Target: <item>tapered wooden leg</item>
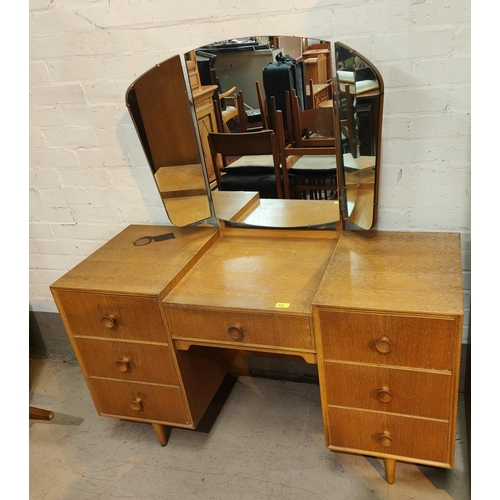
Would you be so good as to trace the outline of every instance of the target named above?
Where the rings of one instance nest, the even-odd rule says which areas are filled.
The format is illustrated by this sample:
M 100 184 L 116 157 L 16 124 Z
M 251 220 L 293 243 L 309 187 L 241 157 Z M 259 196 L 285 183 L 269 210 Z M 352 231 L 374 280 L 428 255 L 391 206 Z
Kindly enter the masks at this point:
M 395 480 L 396 459 L 384 458 L 384 464 L 386 472 L 386 479 L 389 484 L 393 484 Z
M 152 423 L 153 428 L 157 437 L 159 441 L 162 446 L 166 446 L 168 439 L 166 431 L 165 426 L 161 424 Z
M 30 406 L 29 407 L 29 419 L 42 420 L 50 420 L 52 419 L 54 415 L 52 411 L 42 409 Z

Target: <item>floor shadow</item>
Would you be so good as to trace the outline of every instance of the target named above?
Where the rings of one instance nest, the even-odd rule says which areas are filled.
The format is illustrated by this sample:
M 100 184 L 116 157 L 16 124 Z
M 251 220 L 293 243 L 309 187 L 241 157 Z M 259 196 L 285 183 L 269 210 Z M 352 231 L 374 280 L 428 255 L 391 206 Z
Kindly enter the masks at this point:
M 386 479 L 386 475 L 385 468 L 382 461 L 379 458 L 370 456 L 364 456 L 364 457 L 376 471 L 380 474 L 381 478 L 385 481 Z
M 55 425 L 76 426 L 80 426 L 84 422 L 84 418 L 78 417 L 77 416 L 54 412 L 54 417 L 50 420 L 30 420 L 30 427 L 36 424 L 47 425 Z
M 228 373 L 221 384 L 195 430 L 194 432 L 209 433 L 222 409 L 237 381 L 237 377 L 236 377 L 230 373 Z

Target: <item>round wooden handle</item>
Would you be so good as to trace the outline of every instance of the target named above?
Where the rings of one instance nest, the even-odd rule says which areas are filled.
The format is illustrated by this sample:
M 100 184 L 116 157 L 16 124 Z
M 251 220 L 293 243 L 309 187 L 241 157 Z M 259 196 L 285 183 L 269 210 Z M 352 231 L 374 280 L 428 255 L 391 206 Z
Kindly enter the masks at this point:
M 377 340 L 377 341 L 375 345 L 376 350 L 380 353 L 383 354 L 387 354 L 391 352 L 392 350 L 392 344 L 387 336 L 384 336 Z
M 229 336 L 234 340 L 238 341 L 243 339 L 244 335 L 242 330 L 240 326 L 239 325 L 237 326 L 233 326 L 229 327 L 227 331 Z
M 108 316 L 103 316 L 101 320 L 102 325 L 110 329 L 114 328 L 116 324 L 116 320 L 115 316 L 111 315 L 106 315 Z
M 377 391 L 377 400 L 383 403 L 387 403 L 391 402 L 393 398 L 391 393 L 388 387 L 383 387 Z
M 378 440 L 379 444 L 385 447 L 388 447 L 392 445 L 392 438 L 390 435 L 389 431 L 384 431 L 383 433 L 379 435 Z
M 116 367 L 117 367 L 119 371 L 126 372 L 130 369 L 130 359 L 126 357 L 125 357 L 122 359 L 117 361 L 116 363 Z
M 136 398 L 136 399 L 132 401 L 131 400 L 129 404 L 132 410 L 138 411 L 142 409 L 142 402 L 140 398 Z

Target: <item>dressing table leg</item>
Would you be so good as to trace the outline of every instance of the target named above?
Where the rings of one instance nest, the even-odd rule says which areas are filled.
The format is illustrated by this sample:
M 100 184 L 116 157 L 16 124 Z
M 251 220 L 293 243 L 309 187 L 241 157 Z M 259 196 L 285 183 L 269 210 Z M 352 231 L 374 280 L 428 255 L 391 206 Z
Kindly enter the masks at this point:
M 389 484 L 393 484 L 395 480 L 396 459 L 385 458 L 383 459 L 386 472 L 386 479 Z
M 167 433 L 164 425 L 160 424 L 152 423 L 152 426 L 159 441 L 162 446 L 166 446 L 168 439 Z

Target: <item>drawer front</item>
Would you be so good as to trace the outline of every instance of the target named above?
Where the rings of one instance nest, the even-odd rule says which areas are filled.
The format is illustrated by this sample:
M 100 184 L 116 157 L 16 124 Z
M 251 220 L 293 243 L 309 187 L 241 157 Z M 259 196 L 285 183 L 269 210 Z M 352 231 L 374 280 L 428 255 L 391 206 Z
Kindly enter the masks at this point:
M 330 362 L 324 362 L 327 394 L 327 402 L 331 405 L 359 408 L 446 420 L 450 419 L 452 384 L 452 377 L 448 374 L 426 372 L 345 364 Z
M 329 445 L 336 448 L 340 448 L 365 454 L 376 453 L 395 455 L 412 459 L 434 462 L 448 465 L 452 465 L 453 447 L 449 440 L 449 425 L 445 422 L 372 412 L 329 407 L 328 411 L 329 425 Z
M 157 383 L 171 385 L 179 385 L 178 379 L 169 346 L 135 343 L 121 341 L 93 339 L 80 337 L 76 339 L 76 343 L 87 372 L 91 376 L 114 378 L 119 379 Z
M 329 359 L 414 367 L 441 370 L 453 370 L 457 335 L 457 321 L 453 318 L 433 318 L 377 314 L 340 312 L 320 310 L 321 335 L 324 359 Z
M 314 349 L 311 321 L 309 317 L 277 315 L 256 313 L 221 311 L 212 311 L 193 309 L 176 308 L 165 305 L 166 314 L 172 338 L 196 339 L 242 345 L 275 346 L 287 348 L 310 350 Z
M 321 93 L 316 94 L 315 98 L 315 102 L 317 108 L 318 107 L 320 103 L 328 99 L 328 89 L 325 89 L 320 92 Z
M 176 423 L 185 425 L 190 424 L 180 389 L 176 387 L 153 385 L 91 378 L 89 384 L 96 399 L 96 406 L 100 414 L 125 418 L 129 417 L 147 420 L 155 420 L 170 423 Z
M 143 340 L 167 343 L 159 309 L 155 298 L 96 294 L 72 292 L 58 292 L 58 296 L 70 325 L 72 331 L 75 336 L 94 336 L 106 338 Z

